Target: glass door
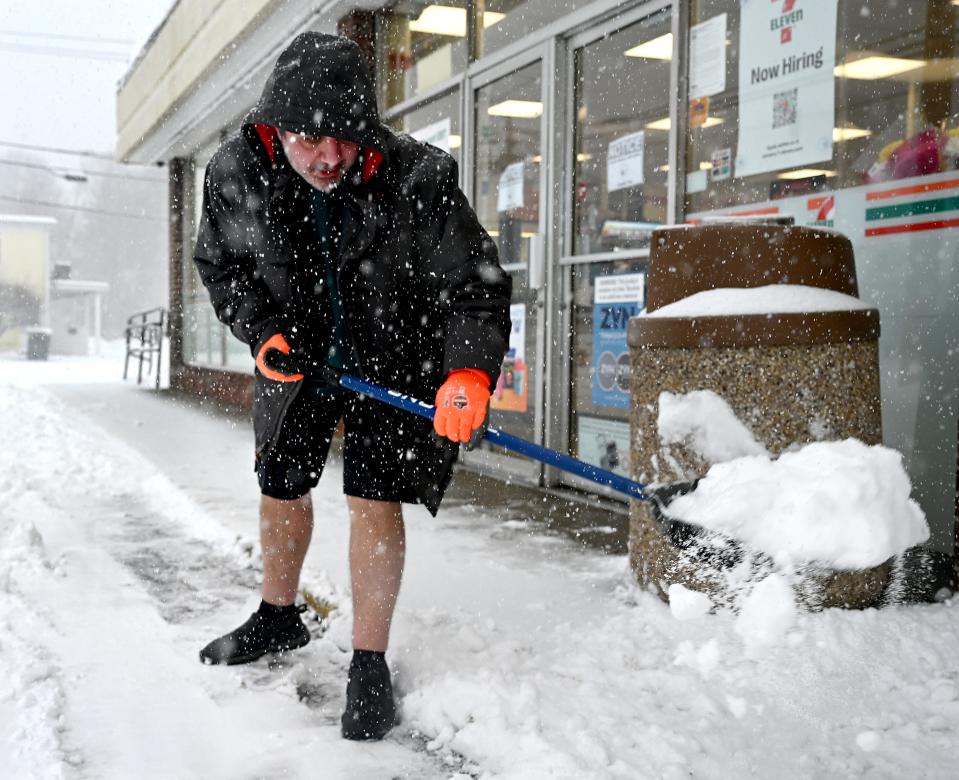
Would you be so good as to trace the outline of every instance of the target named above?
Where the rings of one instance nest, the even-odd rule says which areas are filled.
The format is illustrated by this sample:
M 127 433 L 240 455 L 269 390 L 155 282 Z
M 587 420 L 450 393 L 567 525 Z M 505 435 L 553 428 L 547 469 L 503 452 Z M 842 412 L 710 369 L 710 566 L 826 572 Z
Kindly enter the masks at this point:
M 651 231 L 669 222 L 670 202 L 669 171 L 674 48 L 670 5 L 653 2 L 631 14 L 571 38 L 567 50 L 567 84 L 571 94 L 572 126 L 567 135 L 568 168 L 565 247 L 561 259 L 564 277 L 567 381 L 559 383 L 568 394 L 566 435 L 570 453 L 582 460 L 629 477 L 630 356 L 626 340 L 628 320 L 644 308 L 646 271 Z M 603 490 L 567 474 L 548 475 L 553 479 L 597 492 Z
M 514 59 L 480 78 L 471 79 L 472 165 L 468 191 L 481 223 L 497 244 L 501 263 L 513 280 L 513 295 L 510 313 L 512 325 L 509 348 L 491 403 L 491 425 L 526 439 L 541 442 L 542 425 L 544 258 L 542 193 L 545 179 L 543 131 L 546 111 L 542 57 L 533 53 L 522 65 Z M 480 449 L 466 455 L 469 462 L 508 470 L 530 481 L 539 481 L 540 465 L 519 456 L 508 456 L 484 442 Z

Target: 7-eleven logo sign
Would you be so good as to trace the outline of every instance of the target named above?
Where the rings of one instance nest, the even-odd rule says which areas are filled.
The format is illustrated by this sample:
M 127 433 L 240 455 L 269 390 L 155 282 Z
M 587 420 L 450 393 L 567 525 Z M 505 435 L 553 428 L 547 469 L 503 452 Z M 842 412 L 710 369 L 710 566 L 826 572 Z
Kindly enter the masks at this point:
M 822 196 L 812 197 L 807 200 L 807 225 L 817 225 L 827 227 L 833 226 L 835 217 L 835 195 Z
M 773 20 L 774 28 L 778 27 L 780 34 L 780 43 L 785 44 L 791 42 L 793 37 L 793 24 L 802 19 L 802 11 L 795 11 L 796 0 L 771 0 L 775 3 L 782 2 L 781 14 L 778 20 Z

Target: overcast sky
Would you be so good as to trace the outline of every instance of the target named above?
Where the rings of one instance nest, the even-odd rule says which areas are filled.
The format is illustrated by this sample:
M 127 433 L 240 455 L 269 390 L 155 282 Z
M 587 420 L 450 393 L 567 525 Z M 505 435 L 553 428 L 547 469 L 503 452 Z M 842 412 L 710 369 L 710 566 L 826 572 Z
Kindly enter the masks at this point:
M 16 143 L 113 153 L 115 137 L 115 97 L 117 84 L 152 32 L 173 5 L 175 0 L 3 0 L 0 4 L 0 132 L 0 143 Z M 14 151 L 0 144 L 0 159 Z

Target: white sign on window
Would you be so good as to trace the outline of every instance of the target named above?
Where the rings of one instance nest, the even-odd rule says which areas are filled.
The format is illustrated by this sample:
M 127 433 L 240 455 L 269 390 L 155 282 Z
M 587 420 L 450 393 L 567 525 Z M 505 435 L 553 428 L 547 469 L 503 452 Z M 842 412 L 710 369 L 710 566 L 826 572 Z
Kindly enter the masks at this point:
M 726 90 L 726 42 L 727 14 L 723 13 L 690 28 L 690 84 L 689 93 L 691 98 L 699 98 L 718 94 Z
M 636 273 L 632 274 L 618 274 L 602 277 L 597 277 L 594 281 L 594 304 L 605 304 L 623 302 L 638 302 L 641 307 L 644 298 L 645 278 L 645 273 Z
M 522 208 L 524 204 L 523 182 L 524 178 L 524 163 L 521 161 L 507 166 L 499 178 L 497 197 L 497 211 L 501 212 L 512 209 Z
M 607 191 L 610 192 L 644 183 L 644 155 L 645 133 L 641 131 L 621 137 L 609 143 L 607 158 Z
M 739 57 L 739 131 L 735 174 L 745 176 L 831 160 L 834 121 L 834 73 L 836 40 L 837 0 L 818 0 L 814 2 L 742 0 Z
M 409 135 L 416 140 L 430 144 L 448 153 L 450 152 L 451 118 L 447 117 L 442 120 L 426 126 L 418 130 L 410 132 Z

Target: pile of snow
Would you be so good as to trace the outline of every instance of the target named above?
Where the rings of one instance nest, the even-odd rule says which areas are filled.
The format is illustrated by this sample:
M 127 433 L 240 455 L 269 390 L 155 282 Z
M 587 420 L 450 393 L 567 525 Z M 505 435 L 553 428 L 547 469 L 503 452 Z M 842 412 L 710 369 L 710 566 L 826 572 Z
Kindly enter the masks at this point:
M 868 446 L 857 440 L 810 443 L 773 459 L 721 396 L 707 389 L 682 394 L 662 393 L 659 398 L 658 432 L 663 446 L 683 442 L 711 466 L 694 491 L 671 502 L 670 515 L 744 542 L 749 548 L 767 554 L 780 568 L 816 564 L 839 570 L 859 570 L 875 566 L 929 538 L 929 530 L 923 511 L 910 497 L 911 487 L 900 453 L 880 445 Z
M 774 573 L 765 577 L 752 588 L 742 603 L 734 625 L 735 632 L 743 639 L 748 652 L 754 652 L 757 648 L 775 644 L 794 626 L 799 612 L 797 607 L 791 578 L 782 574 Z
M 684 394 L 661 393 L 658 400 L 659 411 L 657 423 L 658 433 L 662 444 L 686 443 L 708 463 L 719 463 L 743 456 L 768 454 L 764 446 L 757 441 L 752 433 L 738 418 L 726 400 L 711 390 L 699 390 Z
M 899 453 L 880 445 L 868 446 L 853 438 L 838 442 L 815 442 L 771 460 L 770 456 L 751 456 L 713 465 L 694 491 L 670 503 L 670 514 L 743 541 L 751 548 L 763 551 L 781 565 L 818 563 L 842 570 L 857 570 L 875 566 L 928 538 L 930 532 L 923 512 L 910 495 L 911 486 Z
M 654 317 L 693 317 L 822 312 L 868 309 L 870 305 L 853 296 L 826 289 L 801 285 L 776 284 L 753 288 L 720 288 L 700 292 L 639 316 Z

